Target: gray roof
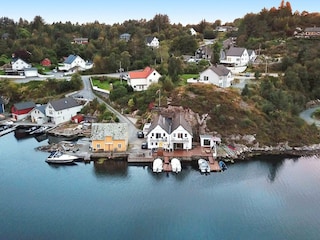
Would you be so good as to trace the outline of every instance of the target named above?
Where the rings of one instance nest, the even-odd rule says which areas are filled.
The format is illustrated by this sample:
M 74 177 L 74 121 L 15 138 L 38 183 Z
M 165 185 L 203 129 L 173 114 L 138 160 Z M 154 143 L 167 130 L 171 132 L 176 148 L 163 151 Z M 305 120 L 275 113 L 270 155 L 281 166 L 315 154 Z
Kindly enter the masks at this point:
M 94 140 L 103 140 L 108 136 L 112 136 L 113 140 L 123 140 L 128 141 L 128 124 L 126 123 L 92 123 L 91 135 L 91 139 Z
M 219 76 L 227 76 L 229 74 L 230 70 L 228 69 L 223 65 L 213 65 L 208 69 L 210 69 L 214 72 Z
M 153 36 L 149 36 L 147 37 L 146 38 L 146 42 L 150 44 L 153 40 L 155 38 Z
M 79 106 L 81 105 L 75 100 L 75 99 L 71 97 L 67 97 L 62 99 L 56 100 L 50 102 L 51 106 L 53 107 L 55 111 L 58 111 L 74 107 Z
M 309 27 L 305 29 L 305 32 L 320 32 L 320 27 Z
M 70 64 L 75 60 L 77 56 L 75 55 L 70 55 L 65 59 L 64 63 L 66 64 Z
M 38 110 L 42 113 L 45 114 L 45 109 L 47 105 L 47 104 L 43 105 L 37 106 L 34 108 Z
M 34 108 L 36 106 L 34 102 L 30 101 L 26 102 L 22 102 L 14 104 L 14 106 L 17 110 L 21 110 L 30 108 Z
M 245 50 L 245 48 L 232 47 L 227 51 L 226 55 L 229 56 L 240 56 L 238 57 L 242 56 L 242 55 Z
M 180 126 L 181 126 L 192 135 L 192 129 L 190 125 L 188 124 L 184 118 L 181 113 L 174 113 L 173 116 L 167 116 L 161 115 L 161 114 L 156 116 L 156 118 L 152 122 L 150 127 L 148 133 L 152 131 L 155 127 L 159 126 L 160 127 L 169 134 L 170 134 Z

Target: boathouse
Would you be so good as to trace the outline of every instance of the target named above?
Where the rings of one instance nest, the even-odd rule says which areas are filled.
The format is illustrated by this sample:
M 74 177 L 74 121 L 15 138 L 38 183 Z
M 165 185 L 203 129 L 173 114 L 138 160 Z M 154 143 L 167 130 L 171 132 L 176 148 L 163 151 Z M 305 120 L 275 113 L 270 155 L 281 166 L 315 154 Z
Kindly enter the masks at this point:
M 34 102 L 29 101 L 27 102 L 22 102 L 14 104 L 11 109 L 12 117 L 16 120 L 18 121 L 24 119 L 29 116 L 30 113 L 32 109 L 36 106 Z

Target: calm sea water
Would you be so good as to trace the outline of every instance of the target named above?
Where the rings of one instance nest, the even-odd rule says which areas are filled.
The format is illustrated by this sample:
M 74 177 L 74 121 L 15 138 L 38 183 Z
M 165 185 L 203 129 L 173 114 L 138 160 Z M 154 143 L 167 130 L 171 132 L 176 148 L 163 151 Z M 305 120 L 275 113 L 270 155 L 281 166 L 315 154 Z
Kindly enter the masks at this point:
M 294 159 L 273 159 L 243 162 L 230 165 L 226 172 L 201 175 L 195 165 L 183 166 L 183 170 L 179 175 L 163 173 L 158 175 L 153 174 L 149 166 L 129 166 L 125 163 L 107 162 L 103 164 L 87 164 L 79 163 L 74 166 L 52 166 L 45 163 L 46 153 L 34 151 L 34 147 L 47 144 L 47 141 L 39 142 L 32 138 L 17 141 L 13 133 L 0 137 L 0 239 L 209 239 L 320 239 L 320 191 L 318 186 L 320 179 L 320 160 L 314 157 Z

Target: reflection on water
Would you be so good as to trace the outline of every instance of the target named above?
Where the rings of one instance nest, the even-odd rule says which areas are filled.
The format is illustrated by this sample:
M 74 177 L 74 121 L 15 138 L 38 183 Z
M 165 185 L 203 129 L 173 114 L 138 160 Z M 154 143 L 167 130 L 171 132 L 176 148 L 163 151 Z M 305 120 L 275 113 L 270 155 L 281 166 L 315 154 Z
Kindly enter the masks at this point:
M 94 172 L 98 178 L 99 177 L 100 177 L 109 175 L 122 177 L 126 177 L 128 173 L 128 164 L 126 161 L 122 160 L 103 160 L 101 161 L 94 161 Z

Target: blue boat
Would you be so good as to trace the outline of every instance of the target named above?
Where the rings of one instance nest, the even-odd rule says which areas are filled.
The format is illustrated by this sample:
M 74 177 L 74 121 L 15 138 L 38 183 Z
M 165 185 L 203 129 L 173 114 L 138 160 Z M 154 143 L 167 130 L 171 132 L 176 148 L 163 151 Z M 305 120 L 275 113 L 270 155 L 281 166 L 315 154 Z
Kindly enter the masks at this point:
M 224 161 L 220 160 L 222 161 L 219 161 L 219 166 L 222 171 L 223 171 L 227 170 L 227 166 Z

